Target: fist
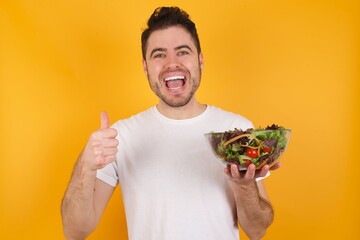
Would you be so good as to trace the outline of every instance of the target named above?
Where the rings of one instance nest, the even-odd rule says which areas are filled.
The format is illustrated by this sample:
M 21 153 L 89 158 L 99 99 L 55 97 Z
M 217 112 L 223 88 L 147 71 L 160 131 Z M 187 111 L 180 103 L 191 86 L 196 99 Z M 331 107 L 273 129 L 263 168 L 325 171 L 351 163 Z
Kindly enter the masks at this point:
M 118 133 L 116 129 L 110 128 L 110 123 L 109 118 L 106 112 L 101 112 L 100 117 L 101 125 L 100 129 L 92 133 L 81 155 L 82 160 L 84 165 L 91 170 L 96 170 L 104 167 L 108 164 L 116 160 L 116 156 L 118 151 L 118 141 L 116 138 Z

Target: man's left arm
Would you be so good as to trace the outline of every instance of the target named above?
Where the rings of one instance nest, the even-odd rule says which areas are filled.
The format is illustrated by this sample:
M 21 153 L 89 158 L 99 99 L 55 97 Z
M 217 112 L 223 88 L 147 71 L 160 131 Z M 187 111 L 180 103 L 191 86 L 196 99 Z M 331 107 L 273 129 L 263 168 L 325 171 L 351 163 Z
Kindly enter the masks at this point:
M 248 167 L 247 171 L 243 171 L 239 172 L 238 168 L 234 163 L 230 168 L 226 168 L 225 172 L 229 177 L 229 182 L 235 198 L 237 215 L 238 220 L 241 227 L 250 239 L 253 240 L 261 239 L 265 234 L 267 229 L 272 223 L 274 215 L 273 209 L 267 195 L 263 181 L 256 181 L 256 178 L 265 176 L 269 170 L 269 168 L 266 164 L 261 170 L 256 170 L 253 164 Z M 272 170 L 280 167 L 280 164 L 276 164 L 270 169 Z

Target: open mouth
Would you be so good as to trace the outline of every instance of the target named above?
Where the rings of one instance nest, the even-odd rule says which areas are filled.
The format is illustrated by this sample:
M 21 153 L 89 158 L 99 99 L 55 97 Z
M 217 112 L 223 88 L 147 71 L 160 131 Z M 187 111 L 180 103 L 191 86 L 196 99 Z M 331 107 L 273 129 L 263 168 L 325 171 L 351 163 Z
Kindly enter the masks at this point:
M 179 90 L 184 86 L 186 81 L 186 77 L 181 75 L 176 75 L 178 76 L 173 76 L 165 78 L 165 83 L 167 88 L 173 91 Z

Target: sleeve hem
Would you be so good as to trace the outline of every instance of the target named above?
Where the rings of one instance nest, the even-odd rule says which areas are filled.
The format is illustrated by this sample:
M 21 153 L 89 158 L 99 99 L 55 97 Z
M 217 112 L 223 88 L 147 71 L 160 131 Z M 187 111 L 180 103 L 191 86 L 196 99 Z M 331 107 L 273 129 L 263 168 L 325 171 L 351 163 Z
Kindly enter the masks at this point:
M 117 186 L 118 181 L 101 172 L 99 171 L 97 171 L 96 177 L 99 179 L 112 186 L 115 187 Z
M 256 181 L 257 182 L 262 180 L 270 176 L 270 171 L 268 171 L 268 173 L 263 177 L 259 177 L 255 179 Z

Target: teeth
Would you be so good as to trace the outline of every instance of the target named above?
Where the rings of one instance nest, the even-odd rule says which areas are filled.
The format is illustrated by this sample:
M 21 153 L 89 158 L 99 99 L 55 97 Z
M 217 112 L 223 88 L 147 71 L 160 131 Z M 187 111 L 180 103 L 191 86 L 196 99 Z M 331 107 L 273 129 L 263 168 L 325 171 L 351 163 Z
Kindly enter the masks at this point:
M 183 76 L 170 76 L 172 77 L 165 78 L 165 81 L 178 80 L 182 80 L 186 78 Z

